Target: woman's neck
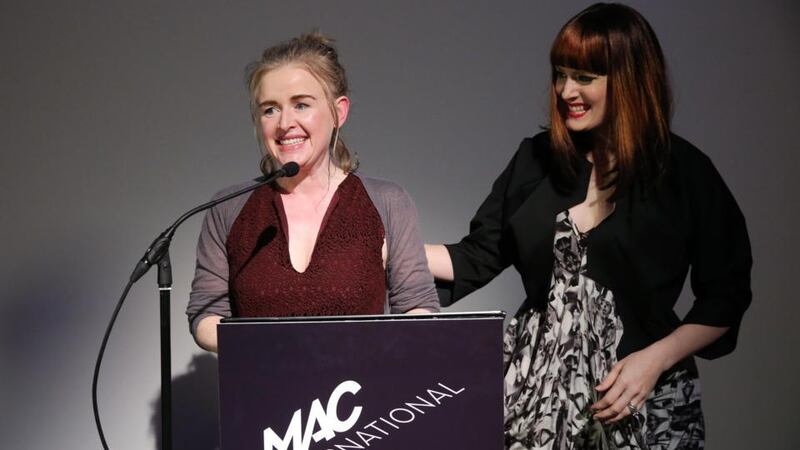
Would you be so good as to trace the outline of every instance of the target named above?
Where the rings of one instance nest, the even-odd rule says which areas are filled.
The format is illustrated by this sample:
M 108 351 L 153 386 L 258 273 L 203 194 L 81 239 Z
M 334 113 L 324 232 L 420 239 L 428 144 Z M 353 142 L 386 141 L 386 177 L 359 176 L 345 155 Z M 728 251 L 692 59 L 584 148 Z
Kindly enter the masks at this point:
M 285 194 L 315 197 L 322 195 L 337 187 L 346 176 L 345 172 L 328 160 L 326 163 L 313 165 L 312 167 L 301 167 L 300 171 L 294 176 L 289 178 L 282 178 L 277 181 L 279 187 Z

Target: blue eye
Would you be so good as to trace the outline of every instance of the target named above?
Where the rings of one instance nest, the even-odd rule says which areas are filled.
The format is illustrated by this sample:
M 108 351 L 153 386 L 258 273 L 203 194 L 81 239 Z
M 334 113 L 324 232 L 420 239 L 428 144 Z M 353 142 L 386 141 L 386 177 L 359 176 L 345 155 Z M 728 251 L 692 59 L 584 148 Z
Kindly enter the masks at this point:
M 301 111 L 306 109 L 310 106 L 308 104 L 304 103 L 297 103 L 295 106 L 296 109 Z
M 269 117 L 275 114 L 277 110 L 277 108 L 273 107 L 267 107 L 263 110 L 262 115 Z

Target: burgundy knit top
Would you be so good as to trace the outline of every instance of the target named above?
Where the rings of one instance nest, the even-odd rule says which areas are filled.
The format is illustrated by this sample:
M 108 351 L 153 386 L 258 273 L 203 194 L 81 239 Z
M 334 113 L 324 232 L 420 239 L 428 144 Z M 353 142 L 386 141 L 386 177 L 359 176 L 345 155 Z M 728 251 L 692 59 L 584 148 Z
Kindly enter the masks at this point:
M 229 268 L 229 292 L 233 316 L 245 317 L 296 316 L 317 316 L 355 314 L 383 314 L 386 297 L 386 278 L 382 258 L 384 229 L 381 218 L 358 177 L 348 175 L 337 188 L 322 222 L 308 267 L 304 272 L 299 272 L 292 266 L 289 254 L 287 221 L 280 194 L 273 186 L 265 186 L 256 190 L 247 201 L 233 224 L 226 242 Z
M 388 181 L 350 173 L 337 189 L 322 223 L 308 268 L 302 274 L 293 269 L 289 258 L 286 219 L 279 193 L 269 186 L 218 204 L 207 212 L 198 240 L 196 270 L 186 311 L 192 333 L 196 335 L 197 325 L 206 316 L 268 316 L 385 313 L 400 314 L 416 308 L 439 311 L 439 302 L 426 259 L 413 200 L 401 186 Z M 218 198 L 247 186 L 250 182 L 223 189 L 214 196 Z M 383 244 L 387 247 L 385 268 L 381 257 Z

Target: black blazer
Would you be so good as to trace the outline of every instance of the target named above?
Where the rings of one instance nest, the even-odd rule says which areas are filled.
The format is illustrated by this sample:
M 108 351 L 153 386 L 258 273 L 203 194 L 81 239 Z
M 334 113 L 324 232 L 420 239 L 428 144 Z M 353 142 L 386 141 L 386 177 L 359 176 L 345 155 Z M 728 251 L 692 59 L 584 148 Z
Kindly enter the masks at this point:
M 617 350 L 619 359 L 666 336 L 683 323 L 732 327 L 725 335 L 698 353 L 700 357 L 715 358 L 731 352 L 735 347 L 740 321 L 751 300 L 750 282 L 751 252 L 744 219 L 733 197 L 708 157 L 682 138 L 672 134 L 669 163 L 663 177 L 648 190 L 638 184 L 617 199 L 614 212 L 587 235 L 587 276 L 613 291 L 617 311 L 624 325 L 624 334 Z M 523 140 L 516 154 L 494 183 L 491 192 L 470 222 L 470 233 L 457 244 L 447 245 L 453 264 L 456 280 L 439 293 L 442 304 L 448 305 L 486 284 L 509 265 L 513 265 L 521 275 L 527 298 L 522 308 L 545 308 L 554 261 L 553 248 L 555 218 L 557 214 L 584 201 L 592 168 L 587 160 L 582 160 L 576 188 L 565 189 L 554 180 L 548 133 L 544 132 Z M 696 297 L 690 312 L 681 320 L 673 310 L 691 266 L 691 287 Z M 694 369 L 692 357 L 675 366 Z

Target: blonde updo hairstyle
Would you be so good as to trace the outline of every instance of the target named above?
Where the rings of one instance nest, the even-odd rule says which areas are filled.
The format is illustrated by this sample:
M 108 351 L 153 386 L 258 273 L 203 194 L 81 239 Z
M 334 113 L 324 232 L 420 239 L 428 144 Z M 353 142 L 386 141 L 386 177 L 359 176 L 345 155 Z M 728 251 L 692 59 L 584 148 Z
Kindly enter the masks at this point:
M 339 62 L 333 39 L 315 31 L 268 48 L 263 52 L 261 58 L 249 64 L 246 70 L 246 82 L 250 100 L 251 117 L 256 130 L 258 142 L 264 153 L 260 165 L 261 172 L 267 174 L 279 168 L 279 164 L 272 156 L 265 145 L 260 128 L 258 94 L 262 78 L 270 71 L 289 65 L 297 65 L 305 69 L 319 82 L 323 89 L 334 120 L 334 124 L 338 124 L 338 115 L 335 105 L 335 99 L 350 94 L 344 68 Z M 347 173 L 356 171 L 358 165 L 357 159 L 349 150 L 339 135 L 339 127 L 335 126 L 329 149 L 332 163 Z

